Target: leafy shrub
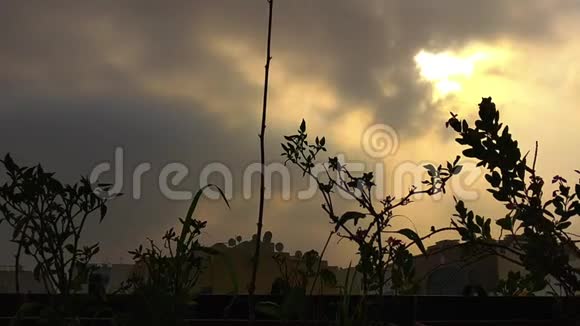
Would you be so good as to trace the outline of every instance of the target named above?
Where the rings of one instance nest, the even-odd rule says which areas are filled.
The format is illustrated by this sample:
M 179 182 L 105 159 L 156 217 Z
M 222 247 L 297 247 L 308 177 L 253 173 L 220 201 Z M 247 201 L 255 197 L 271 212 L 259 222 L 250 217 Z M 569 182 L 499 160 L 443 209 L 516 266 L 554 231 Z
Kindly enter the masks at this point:
M 309 284 L 309 279 L 314 278 L 318 272 L 321 280 L 318 285 L 322 288 L 323 285 L 334 286 L 336 285 L 336 276 L 329 270 L 321 267 L 317 265 L 320 264 L 320 255 L 314 250 L 310 250 L 305 253 L 299 258 L 294 258 L 290 259 L 286 254 L 280 253 L 276 253 L 273 257 L 278 267 L 281 277 L 277 283 L 284 289 L 295 288 L 300 288 L 306 290 Z
M 504 244 L 493 240 L 491 234 L 491 220 L 468 210 L 462 201 L 457 201 L 455 214 L 452 223 L 464 241 L 481 246 L 489 254 L 497 255 L 525 268 L 530 274 L 525 278 L 526 288 L 541 289 L 547 285 L 548 276 L 554 278 L 569 296 L 580 290 L 580 269 L 571 266 L 569 260 L 570 254 L 580 255 L 580 251 L 576 245 L 578 241 L 576 236 L 566 231 L 572 223 L 572 218 L 580 215 L 580 181 L 572 188 L 563 177 L 555 176 L 551 181 L 557 187 L 545 201 L 544 179 L 536 174 L 537 146 L 532 159 L 527 154 L 522 155 L 517 141 L 513 139 L 508 127 L 500 122 L 500 114 L 491 98 L 483 98 L 479 106 L 479 117 L 472 126 L 465 120 L 459 120 L 454 113 L 446 124 L 458 134 L 457 142 L 467 147 L 463 152 L 464 156 L 477 159 L 478 164 L 487 170 L 485 177 L 490 187 L 488 190 L 496 200 L 504 205 L 507 211 L 506 215 L 495 222 L 500 228 L 500 237 L 505 232 L 511 235 L 514 243 Z M 514 274 L 505 281 L 509 284 L 519 283 L 514 281 L 518 276 Z
M 107 198 L 101 197 L 96 193 L 87 178 L 82 178 L 79 183 L 64 185 L 51 173 L 45 172 L 41 166 L 27 167 L 18 165 L 7 154 L 2 162 L 9 180 L 0 187 L 0 212 L 2 216 L 0 222 L 5 221 L 13 229 L 11 241 L 17 244 L 16 264 L 16 283 L 18 288 L 19 261 L 22 254 L 32 257 L 36 264 L 34 268 L 34 277 L 43 283 L 48 293 L 56 293 L 66 296 L 80 289 L 81 284 L 86 282 L 90 273 L 89 263 L 91 259 L 99 250 L 98 243 L 88 246 L 82 246 L 81 237 L 87 221 L 92 218 L 98 218 L 101 222 L 107 213 Z M 108 191 L 109 185 L 100 185 L 101 190 Z
M 173 323 L 179 320 L 183 312 L 179 310 L 182 305 L 194 303 L 195 293 L 195 286 L 205 266 L 207 256 L 219 253 L 201 244 L 199 238 L 207 222 L 195 219 L 193 215 L 204 189 L 212 186 L 218 189 L 228 207 L 228 202 L 220 188 L 209 185 L 197 191 L 191 203 L 185 218 L 180 218 L 181 230 L 179 236 L 172 227 L 162 236 L 163 244 L 160 248 L 153 240 L 149 239 L 149 247 L 140 246 L 129 253 L 133 255 L 136 265 L 145 268 L 142 272 L 137 271 L 124 285 L 124 290 L 132 292 L 139 304 L 137 322 L 155 325 L 158 324 Z
M 430 178 L 423 181 L 424 188 L 420 190 L 413 186 L 403 198 L 387 197 L 379 201 L 378 205 L 374 202 L 372 189 L 375 185 L 373 172 L 367 172 L 359 176 L 353 175 L 346 166 L 341 164 L 336 157 L 330 157 L 327 162 L 321 164 L 325 176 L 321 177 L 313 172 L 319 153 L 326 151 L 326 141 L 324 137 L 320 138 L 316 137 L 313 143 L 307 139 L 306 124 L 303 120 L 296 134 L 284 137 L 286 141 L 282 146 L 286 160 L 299 168 L 304 175 L 308 175 L 316 181 L 324 200 L 322 206 L 334 227 L 334 231 L 340 237 L 356 243 L 360 257 L 357 269 L 363 276 L 363 293 L 373 292 L 382 294 L 385 286 L 390 281 L 387 275 L 390 268 L 392 277 L 392 287 L 397 291 L 406 291 L 415 287 L 412 285 L 414 272 L 412 257 L 408 250 L 414 244 L 425 254 L 425 248 L 421 240 L 446 229 L 432 230 L 433 233 L 422 238 L 414 231 L 408 228 L 394 231 L 390 229 L 392 220 L 397 217 L 395 209 L 410 204 L 415 196 L 422 194 L 433 195 L 445 191 L 445 185 L 452 176 L 460 172 L 461 166 L 457 164 L 459 157 L 452 163 L 447 162 L 446 166 L 425 166 Z M 341 191 L 359 204 L 363 211 L 348 211 L 341 214 L 335 211 L 333 197 L 337 191 Z M 411 241 L 407 244 L 386 235 L 403 236 Z M 368 222 L 365 226 L 361 221 Z
M 134 274 L 130 281 L 134 291 L 149 295 L 153 292 L 171 297 L 175 297 L 180 301 L 187 302 L 193 288 L 197 282 L 202 271 L 204 258 L 204 253 L 211 253 L 210 249 L 202 246 L 198 239 L 206 225 L 206 222 L 193 219 L 188 224 L 182 223 L 183 234 L 187 237 L 183 242 L 171 227 L 163 237 L 163 247 L 161 248 L 150 238 L 148 247 L 139 246 L 135 251 L 130 251 L 137 266 L 144 267 L 144 274 Z
M 537 291 L 542 290 L 543 286 L 539 288 L 534 279 L 532 274 L 522 275 L 519 271 L 517 272 L 509 271 L 506 279 L 499 281 L 496 291 L 499 295 L 506 296 L 526 296 L 533 295 L 533 293 Z

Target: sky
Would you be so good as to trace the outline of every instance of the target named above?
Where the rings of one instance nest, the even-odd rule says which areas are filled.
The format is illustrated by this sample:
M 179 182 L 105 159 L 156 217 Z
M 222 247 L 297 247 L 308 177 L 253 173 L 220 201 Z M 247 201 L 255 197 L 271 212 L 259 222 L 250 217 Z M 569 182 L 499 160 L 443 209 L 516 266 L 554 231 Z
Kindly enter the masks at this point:
M 204 243 L 224 242 L 240 234 L 245 240 L 254 233 L 258 202 L 258 176 L 252 172 L 259 160 L 258 134 L 260 125 L 268 8 L 266 0 L 164 1 L 26 1 L 8 0 L 0 2 L 0 154 L 10 153 L 18 163 L 29 165 L 39 163 L 68 183 L 90 174 L 103 162 L 114 163 L 117 148 L 123 151 L 123 196 L 111 203 L 106 220 L 87 227 L 86 242 L 100 241 L 99 262 L 130 263 L 127 253 L 149 237 L 158 239 L 186 213 L 189 201 L 166 198 L 159 179 L 167 165 L 183 164 L 189 172 L 182 181 L 168 186 L 171 190 L 196 191 L 206 180 L 230 189 L 231 210 L 218 200 L 204 197 L 196 216 L 208 221 Z M 271 72 L 266 141 L 267 162 L 280 169 L 282 136 L 294 133 L 304 117 L 311 135 L 326 136 L 329 155 L 338 155 L 369 170 L 384 170 L 382 183 L 388 192 L 398 194 L 421 181 L 421 165 L 454 159 L 462 150 L 444 124 L 451 111 L 473 120 L 482 97 L 492 96 L 523 151 L 532 150 L 539 141 L 538 171 L 549 181 L 557 173 L 575 182 L 580 142 L 577 131 L 579 123 L 580 47 L 575 37 L 580 27 L 580 3 L 574 0 L 481 1 L 471 0 L 420 1 L 416 0 L 277 0 L 274 5 Z M 290 251 L 321 249 L 331 226 L 320 208 L 322 197 L 298 198 L 298 193 L 308 187 L 308 180 L 291 167 L 289 182 L 275 175 L 265 207 L 265 228 Z M 438 198 L 421 198 L 402 212 L 406 217 L 397 221 L 395 227 L 412 227 L 425 234 L 431 225 L 446 227 L 453 210 L 453 195 L 466 200 L 470 207 L 492 218 L 501 218 L 506 212 L 486 194 L 482 174 L 464 159 L 466 166 L 451 194 Z M 357 260 L 352 244 L 332 242 L 326 255 L 331 264 L 344 265 Z M 0 264 L 10 264 L 13 248 L 6 225 L 0 225 Z M 148 162 L 151 168 L 135 187 L 134 170 Z M 368 130 L 383 131 L 383 142 L 370 140 Z M 113 183 L 120 173 L 102 173 L 101 180 Z M 231 178 L 205 172 L 230 170 Z M 580 232 L 578 222 L 571 229 Z M 345 209 L 353 205 L 345 200 Z

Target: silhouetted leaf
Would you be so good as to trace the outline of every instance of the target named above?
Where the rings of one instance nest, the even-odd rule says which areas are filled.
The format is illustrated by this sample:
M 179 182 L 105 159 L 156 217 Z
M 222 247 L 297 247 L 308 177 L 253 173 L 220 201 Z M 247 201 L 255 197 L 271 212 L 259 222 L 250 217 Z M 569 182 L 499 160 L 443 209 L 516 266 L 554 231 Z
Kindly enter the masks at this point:
M 65 248 L 69 253 L 74 254 L 75 250 L 73 245 L 72 244 L 69 244 L 65 245 Z
M 3 162 L 7 170 L 10 172 L 14 171 L 18 169 L 18 167 L 14 162 L 12 158 L 9 153 L 7 154 L 6 154 L 4 159 Z
M 437 175 L 437 169 L 431 164 L 426 164 L 428 165 L 424 165 L 424 167 L 428 172 L 429 175 L 432 176 L 432 177 Z
M 505 230 L 512 230 L 513 226 L 513 225 L 512 221 L 510 217 L 504 217 L 506 218 L 498 219 L 496 222 L 496 224 Z
M 563 230 L 569 227 L 572 223 L 569 221 L 565 221 L 567 222 L 563 222 L 559 224 L 558 223 L 557 229 L 562 230 Z
M 487 219 L 484 224 L 484 226 L 482 232 L 485 238 L 491 238 L 491 229 L 490 222 L 491 224 L 491 219 Z
M 417 233 L 410 229 L 406 228 L 398 231 L 396 232 L 405 236 L 416 244 L 417 246 L 424 255 L 426 255 L 426 250 L 423 244 L 421 239 L 417 234 Z
M 479 226 L 483 227 L 484 221 L 483 217 L 478 215 L 476 217 L 476 224 Z
M 462 170 L 463 166 L 459 165 L 458 165 L 456 166 L 455 166 L 451 172 L 451 174 L 455 175 L 459 174 Z
M 107 210 L 108 210 L 107 206 L 103 204 L 102 206 L 101 204 L 100 211 L 100 222 L 102 222 L 102 221 L 106 215 L 107 214 Z
M 33 272 L 33 276 L 36 281 L 40 281 L 41 277 L 41 266 L 42 265 L 38 264 L 34 267 Z
M 472 158 L 477 157 L 477 151 L 475 149 L 471 148 L 467 149 L 462 152 L 466 157 L 470 157 Z
M 348 211 L 343 214 L 338 220 L 337 224 L 335 227 L 335 231 L 336 231 L 347 222 L 351 220 L 354 220 L 354 224 L 357 225 L 359 219 L 363 218 L 367 215 L 366 214 L 354 211 Z

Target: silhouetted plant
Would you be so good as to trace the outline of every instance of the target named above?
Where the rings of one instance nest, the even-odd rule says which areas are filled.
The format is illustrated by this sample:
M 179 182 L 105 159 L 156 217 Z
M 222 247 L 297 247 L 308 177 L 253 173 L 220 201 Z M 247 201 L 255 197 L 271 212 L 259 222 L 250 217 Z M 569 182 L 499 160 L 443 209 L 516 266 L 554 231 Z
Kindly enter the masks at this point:
M 537 146 L 531 163 L 528 154 L 522 155 L 517 142 L 513 139 L 508 126 L 500 123 L 499 113 L 491 98 L 483 98 L 479 106 L 479 116 L 473 127 L 465 120 L 459 120 L 454 113 L 445 125 L 458 132 L 457 142 L 468 147 L 463 152 L 464 156 L 478 159 L 478 164 L 487 170 L 485 177 L 490 186 L 488 190 L 496 200 L 504 204 L 507 211 L 506 215 L 495 222 L 501 229 L 500 239 L 504 231 L 512 235 L 512 240 L 509 244 L 493 241 L 491 234 L 491 219 L 475 214 L 466 208 L 462 201 L 457 201 L 455 214 L 452 223 L 457 229 L 462 239 L 468 242 L 479 245 L 489 254 L 497 255 L 524 268 L 529 272 L 525 284 L 533 284 L 530 289 L 539 290 L 548 285 L 547 276 L 553 277 L 569 296 L 580 290 L 580 269 L 572 267 L 569 262 L 569 254 L 580 255 L 580 251 L 576 245 L 578 238 L 566 231 L 571 226 L 571 218 L 580 215 L 580 183 L 571 188 L 565 179 L 559 176 L 554 177 L 552 181 L 557 187 L 545 201 L 544 179 L 536 174 Z
M 107 212 L 107 198 L 99 196 L 86 178 L 82 178 L 78 184 L 65 185 L 55 178 L 53 173 L 45 172 L 41 166 L 27 167 L 18 165 L 7 155 L 2 162 L 9 180 L 0 187 L 0 212 L 3 218 L 13 229 L 11 241 L 17 244 L 16 263 L 16 282 L 18 286 L 18 275 L 21 255 L 24 254 L 33 258 L 36 264 L 33 271 L 35 279 L 42 281 L 48 293 L 57 293 L 64 296 L 79 290 L 81 285 L 87 281 L 90 273 L 89 263 L 91 259 L 99 250 L 98 243 L 88 246 L 83 246 L 81 239 L 87 221 L 91 218 L 97 218 L 101 223 Z M 100 185 L 100 189 L 105 191 L 109 190 L 109 185 Z
M 298 288 L 303 289 L 305 293 L 310 282 L 309 281 L 315 277 L 317 273 L 319 274 L 322 281 L 324 281 L 319 283 L 322 287 L 322 283 L 332 286 L 336 285 L 336 275 L 326 268 L 322 268 L 319 264 L 321 264 L 320 256 L 316 250 L 309 250 L 300 257 L 291 257 L 283 253 L 276 253 L 273 257 L 278 267 L 282 281 L 286 288 Z
M 363 300 L 360 300 L 353 308 L 351 301 L 353 294 L 353 289 L 356 282 L 356 277 L 357 271 L 352 269 L 352 263 L 349 263 L 347 270 L 345 279 L 343 284 L 339 286 L 341 299 L 337 310 L 336 321 L 339 326 L 365 325 L 369 323 L 368 318 L 367 310 Z
M 314 278 L 315 275 L 319 274 L 320 282 L 319 281 L 321 294 L 323 285 L 332 287 L 336 286 L 336 277 L 333 272 L 325 268 L 318 266 L 321 262 L 319 254 L 314 250 L 310 250 L 301 255 L 296 255 L 292 257 L 283 253 L 278 253 L 274 254 L 273 258 L 279 269 L 280 277 L 276 278 L 272 285 L 272 294 L 282 296 L 281 304 L 270 302 L 259 302 L 257 308 L 261 312 L 283 320 L 304 318 L 308 303 L 306 296 L 310 280 Z
M 496 293 L 503 296 L 533 296 L 535 292 L 543 288 L 538 288 L 537 283 L 534 279 L 532 274 L 522 275 L 519 271 L 517 272 L 509 271 L 506 279 L 499 281 L 497 286 Z
M 179 299 L 185 299 L 189 297 L 190 291 L 197 282 L 203 267 L 203 256 L 200 254 L 209 250 L 200 244 L 196 238 L 201 234 L 207 223 L 205 222 L 193 219 L 188 227 L 192 229 L 186 232 L 192 243 L 182 247 L 174 245 L 180 240 L 173 228 L 167 231 L 163 237 L 163 246 L 160 248 L 151 238 L 147 247 L 140 246 L 135 250 L 129 252 L 138 266 L 145 266 L 145 274 L 132 279 L 136 291 L 143 291 L 147 293 L 150 291 L 159 292 L 171 297 L 175 296 Z
M 209 185 L 200 189 L 195 195 L 191 203 L 185 218 L 180 218 L 181 230 L 179 234 L 171 227 L 163 237 L 163 244 L 160 248 L 153 240 L 149 239 L 149 245 L 145 247 L 141 245 L 136 250 L 130 251 L 137 266 L 145 268 L 142 273 L 136 272 L 125 284 L 125 290 L 130 290 L 137 296 L 145 299 L 147 307 L 147 320 L 160 323 L 178 320 L 177 305 L 192 303 L 195 296 L 195 286 L 205 266 L 206 259 L 208 255 L 220 254 L 211 248 L 203 246 L 199 241 L 199 237 L 202 233 L 207 222 L 195 219 L 193 215 L 204 189 L 208 187 L 216 187 L 229 208 L 229 204 L 220 187 Z
M 392 220 L 397 217 L 395 209 L 410 204 L 415 196 L 422 194 L 433 195 L 445 191 L 446 182 L 454 175 L 460 172 L 462 166 L 458 165 L 459 156 L 453 163 L 447 162 L 446 166 L 425 165 L 429 178 L 423 181 L 424 189 L 418 190 L 414 185 L 403 198 L 387 197 L 379 201 L 378 205 L 374 202 L 372 189 L 375 185 L 373 172 L 366 172 L 359 176 L 353 175 L 346 165 L 342 165 L 336 156 L 329 158 L 327 163 L 320 163 L 325 176 L 321 177 L 313 172 L 319 154 L 326 150 L 324 137 L 320 138 L 316 137 L 313 143 L 308 140 L 305 121 L 303 120 L 296 134 L 284 137 L 286 141 L 282 146 L 286 159 L 285 163 L 290 162 L 297 166 L 304 174 L 312 177 L 317 183 L 324 200 L 322 207 L 334 226 L 334 230 L 339 237 L 347 239 L 357 244 L 360 258 L 357 268 L 363 278 L 363 291 L 366 295 L 369 291 L 381 294 L 389 280 L 387 276 L 390 267 L 392 278 L 391 286 L 396 290 L 409 290 L 414 271 L 413 264 L 408 248 L 415 244 L 425 254 L 425 248 L 421 240 L 439 232 L 449 230 L 449 228 L 439 229 L 422 238 L 414 231 L 407 228 L 394 231 L 390 229 Z M 348 211 L 341 214 L 335 211 L 333 200 L 336 191 L 341 191 L 360 205 L 364 212 Z M 407 244 L 388 236 L 391 235 L 401 235 L 411 240 Z M 360 220 L 368 220 L 367 225 L 359 224 Z
M 320 280 L 319 287 L 320 285 L 320 290 L 319 295 L 325 294 L 323 292 L 324 287 L 336 287 L 337 285 L 337 279 L 335 273 L 333 273 L 330 269 L 324 268 L 318 271 L 319 276 Z
M 274 254 L 273 258 L 277 265 L 281 276 L 288 288 L 301 288 L 306 289 L 309 277 L 313 277 L 315 272 L 314 269 L 316 263 L 318 259 L 318 252 L 311 250 L 298 257 L 291 257 L 283 253 L 278 253 Z

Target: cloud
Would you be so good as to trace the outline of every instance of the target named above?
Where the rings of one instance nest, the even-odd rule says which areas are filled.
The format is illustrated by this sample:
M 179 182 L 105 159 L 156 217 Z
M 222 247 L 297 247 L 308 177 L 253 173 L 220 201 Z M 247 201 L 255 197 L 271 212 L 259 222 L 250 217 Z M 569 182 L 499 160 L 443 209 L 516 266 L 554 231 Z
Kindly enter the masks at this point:
M 170 5 L 147 1 L 82 3 L 64 0 L 61 5 L 10 3 L 2 18 L 2 82 L 19 90 L 27 89 L 37 93 L 51 91 L 67 96 L 76 93 L 108 94 L 123 92 L 160 96 L 185 97 L 204 101 L 206 111 L 213 108 L 222 112 L 237 104 L 236 109 L 253 110 L 260 91 L 256 82 L 261 81 L 265 31 L 266 5 L 261 1 L 178 1 Z M 316 81 L 329 85 L 338 101 L 338 109 L 347 110 L 354 105 L 370 105 L 385 120 L 412 134 L 420 132 L 421 121 L 429 121 L 434 113 L 430 104 L 424 102 L 431 90 L 429 85 L 418 83 L 413 57 L 422 48 L 443 49 L 460 46 L 475 40 L 491 41 L 502 38 L 545 39 L 553 33 L 553 21 L 561 8 L 566 9 L 572 4 L 569 0 L 558 6 L 549 5 L 544 1 L 531 1 L 524 7 L 518 4 L 499 0 L 480 2 L 449 0 L 427 3 L 415 1 L 375 1 L 375 6 L 363 5 L 356 0 L 308 2 L 290 1 L 276 3 L 274 34 L 274 68 L 289 75 L 279 89 Z M 386 80 L 397 86 L 398 92 L 386 97 L 380 82 Z M 231 53 L 229 57 L 215 54 L 215 42 L 225 42 L 220 46 Z

